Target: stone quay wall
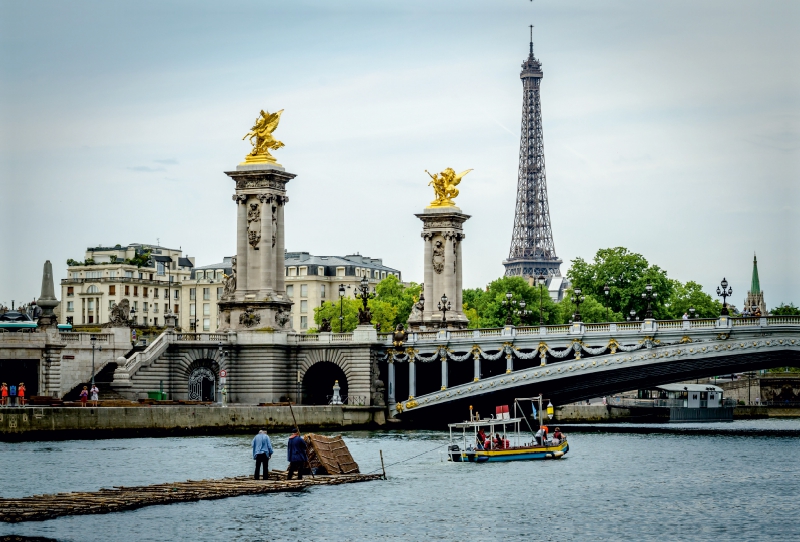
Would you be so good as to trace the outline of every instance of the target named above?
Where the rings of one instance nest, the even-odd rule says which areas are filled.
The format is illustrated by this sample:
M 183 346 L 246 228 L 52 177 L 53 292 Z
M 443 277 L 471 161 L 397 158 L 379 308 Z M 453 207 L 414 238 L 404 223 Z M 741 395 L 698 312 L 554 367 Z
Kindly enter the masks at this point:
M 112 438 L 244 433 L 265 429 L 269 431 L 286 431 L 295 425 L 289 406 L 231 406 L 227 407 L 187 406 L 154 406 L 150 407 L 20 407 L 0 409 L 0 441 L 40 440 L 64 440 L 86 438 Z M 385 424 L 385 409 L 373 407 L 330 406 L 292 406 L 297 423 L 303 432 L 318 430 L 330 431 L 374 427 Z

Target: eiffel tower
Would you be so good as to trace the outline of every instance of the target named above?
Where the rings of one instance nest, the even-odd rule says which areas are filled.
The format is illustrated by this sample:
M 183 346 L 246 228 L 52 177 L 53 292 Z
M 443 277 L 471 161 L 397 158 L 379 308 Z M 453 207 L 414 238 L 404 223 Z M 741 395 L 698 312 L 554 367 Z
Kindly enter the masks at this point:
M 540 96 L 540 87 L 543 74 L 540 61 L 533 56 L 532 25 L 529 57 L 523 62 L 520 76 L 523 86 L 523 103 L 516 207 L 511 246 L 508 259 L 504 263 L 506 276 L 536 277 L 542 275 L 548 278 L 561 275 L 560 268 L 562 260 L 557 257 L 555 250 L 550 219 L 547 193 Z

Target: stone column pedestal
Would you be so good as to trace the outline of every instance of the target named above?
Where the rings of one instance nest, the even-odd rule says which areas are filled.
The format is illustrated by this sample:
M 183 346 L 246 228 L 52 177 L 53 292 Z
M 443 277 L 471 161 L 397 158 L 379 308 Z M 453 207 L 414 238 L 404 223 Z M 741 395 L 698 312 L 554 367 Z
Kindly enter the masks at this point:
M 463 213 L 460 208 L 453 206 L 448 207 L 431 207 L 424 209 L 423 213 L 415 215 L 423 222 L 423 230 L 421 235 L 425 243 L 424 254 L 424 286 L 425 306 L 420 318 L 408 321 L 409 329 L 418 330 L 423 327 L 430 330 L 442 328 L 442 312 L 437 310 L 442 295 L 447 295 L 451 308 L 446 314 L 446 329 L 464 329 L 468 327 L 468 320 L 463 312 L 461 291 L 462 287 L 461 243 L 465 237 L 462 224 L 471 217 Z
M 236 191 L 233 198 L 239 208 L 237 215 L 237 250 L 236 265 L 233 271 L 235 286 L 218 304 L 221 316 L 220 331 L 233 330 L 253 330 L 292 331 L 289 315 L 292 303 L 286 296 L 283 277 L 284 271 L 284 215 L 283 208 L 288 202 L 285 184 L 296 176 L 277 164 L 265 163 L 245 163 L 237 166 L 236 171 L 225 172 L 236 182 Z

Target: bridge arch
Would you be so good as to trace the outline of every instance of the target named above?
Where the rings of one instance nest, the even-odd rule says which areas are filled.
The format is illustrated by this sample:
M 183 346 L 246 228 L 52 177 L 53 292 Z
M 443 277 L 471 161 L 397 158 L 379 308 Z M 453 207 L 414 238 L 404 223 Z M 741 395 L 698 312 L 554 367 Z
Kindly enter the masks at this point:
M 184 373 L 186 377 L 187 387 L 187 396 L 190 401 L 218 401 L 217 395 L 219 388 L 219 381 L 218 377 L 219 369 L 219 365 L 215 360 L 209 359 L 199 359 L 194 361 L 185 369 Z
M 300 357 L 298 374 L 301 385 L 301 404 L 328 404 L 328 396 L 332 395 L 334 382 L 338 380 L 341 388 L 340 394 L 343 398 L 347 396 L 352 370 L 350 361 L 341 349 L 333 349 L 324 348 L 305 351 Z

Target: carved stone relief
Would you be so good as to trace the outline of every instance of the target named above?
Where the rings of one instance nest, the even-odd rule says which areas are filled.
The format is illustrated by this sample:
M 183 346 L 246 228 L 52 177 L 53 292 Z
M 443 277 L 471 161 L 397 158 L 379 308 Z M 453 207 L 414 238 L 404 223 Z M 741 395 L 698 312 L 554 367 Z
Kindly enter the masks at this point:
M 438 239 L 433 242 L 433 246 L 432 265 L 434 270 L 437 274 L 441 274 L 443 272 L 445 259 L 445 253 L 444 242 L 442 239 Z

